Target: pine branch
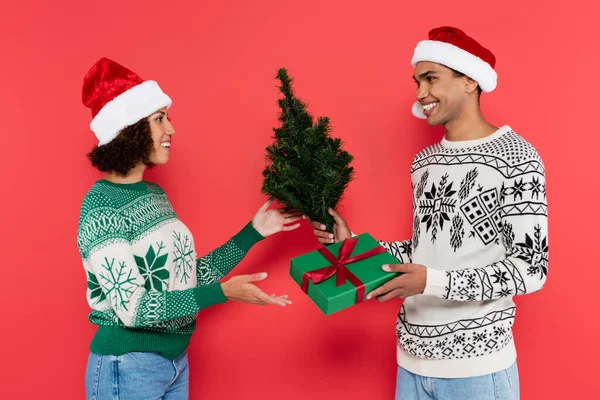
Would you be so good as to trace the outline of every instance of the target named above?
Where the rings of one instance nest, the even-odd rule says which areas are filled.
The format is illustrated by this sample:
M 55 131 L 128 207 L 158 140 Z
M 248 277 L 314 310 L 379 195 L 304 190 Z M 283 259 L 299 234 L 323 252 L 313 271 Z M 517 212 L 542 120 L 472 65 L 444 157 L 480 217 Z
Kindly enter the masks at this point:
M 336 207 L 353 177 L 353 168 L 349 166 L 353 159 L 349 153 L 343 150 L 343 144 L 340 139 L 330 137 L 330 121 L 328 117 L 319 117 L 316 122 L 307 110 L 305 103 L 295 97 L 292 87 L 292 80 L 285 69 L 281 67 L 276 76 L 281 82 L 279 89 L 284 96 L 278 100 L 281 111 L 279 117 L 282 126 L 274 128 L 274 142 L 266 148 L 268 164 L 263 171 L 263 183 L 262 192 L 277 200 L 285 206 L 303 213 L 312 219 L 324 223 L 330 231 L 333 226 L 333 220 L 327 210 Z

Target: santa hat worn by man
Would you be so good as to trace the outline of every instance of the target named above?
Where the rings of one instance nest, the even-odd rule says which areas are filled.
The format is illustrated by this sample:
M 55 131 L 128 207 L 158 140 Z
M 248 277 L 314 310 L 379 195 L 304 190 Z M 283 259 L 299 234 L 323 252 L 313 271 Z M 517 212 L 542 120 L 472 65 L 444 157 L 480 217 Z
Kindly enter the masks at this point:
M 84 77 L 82 96 L 83 105 L 91 109 L 92 114 L 91 129 L 99 140 L 98 146 L 105 145 L 114 139 L 122 129 L 135 123 L 164 107 L 171 107 L 172 101 L 169 96 L 164 93 L 156 82 L 151 80 L 144 80 L 138 75 L 117 63 L 107 58 L 102 58 L 95 63 Z
M 476 81 L 483 92 L 491 92 L 497 87 L 497 74 L 494 69 L 496 61 L 495 56 L 487 49 L 459 29 L 445 26 L 433 29 L 429 33 L 429 39 L 419 42 L 415 49 L 411 63 L 414 68 L 418 62 L 425 61 L 437 63 L 462 73 Z M 413 115 L 419 118 L 426 119 L 421 105 L 418 101 L 413 104 L 412 110 Z

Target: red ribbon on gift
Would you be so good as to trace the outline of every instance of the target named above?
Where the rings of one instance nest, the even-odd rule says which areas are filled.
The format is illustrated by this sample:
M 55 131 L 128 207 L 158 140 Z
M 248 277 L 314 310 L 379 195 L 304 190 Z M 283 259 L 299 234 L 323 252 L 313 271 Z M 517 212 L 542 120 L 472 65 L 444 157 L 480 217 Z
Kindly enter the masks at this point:
M 340 248 L 337 259 L 327 248 L 322 248 L 318 250 L 332 265 L 331 266 L 322 268 L 304 273 L 302 278 L 301 289 L 307 293 L 309 282 L 311 281 L 316 284 L 324 281 L 336 274 L 336 287 L 340 286 L 348 280 L 357 288 L 356 303 L 360 303 L 364 300 L 365 292 L 365 285 L 349 270 L 345 264 L 349 264 L 355 262 L 363 260 L 386 251 L 383 247 L 379 246 L 366 252 L 350 257 L 358 241 L 358 237 L 348 239 L 344 240 Z

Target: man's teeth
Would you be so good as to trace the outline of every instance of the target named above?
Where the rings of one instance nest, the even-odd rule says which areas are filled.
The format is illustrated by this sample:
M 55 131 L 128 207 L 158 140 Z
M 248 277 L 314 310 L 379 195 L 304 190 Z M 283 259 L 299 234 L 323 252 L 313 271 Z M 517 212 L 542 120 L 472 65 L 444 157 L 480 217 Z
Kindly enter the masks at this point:
M 160 144 L 162 145 L 161 146 L 166 148 L 170 148 L 170 143 L 168 142 L 164 142 Z
M 428 111 L 430 110 L 437 105 L 437 102 L 433 103 L 431 103 L 423 106 L 423 109 Z

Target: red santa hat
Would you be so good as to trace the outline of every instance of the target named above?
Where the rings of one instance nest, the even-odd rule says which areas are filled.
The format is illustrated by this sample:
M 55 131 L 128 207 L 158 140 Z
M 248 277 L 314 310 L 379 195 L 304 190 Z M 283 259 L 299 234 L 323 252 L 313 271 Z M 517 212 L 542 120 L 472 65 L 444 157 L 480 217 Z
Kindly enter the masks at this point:
M 425 61 L 437 63 L 460 72 L 477 81 L 483 92 L 491 92 L 497 87 L 497 74 L 494 69 L 496 60 L 492 52 L 487 49 L 459 29 L 445 26 L 433 29 L 429 33 L 429 38 L 418 43 L 415 49 L 411 63 L 414 68 L 418 62 Z M 425 119 L 421 103 L 415 102 L 412 109 L 413 115 Z
M 162 91 L 157 82 L 150 80 L 145 80 L 130 70 L 107 58 L 102 58 L 95 63 L 84 77 L 82 96 L 83 105 L 91 109 L 92 117 L 90 128 L 95 134 L 99 141 L 99 146 L 109 143 L 126 127 L 132 125 L 162 108 L 171 106 L 172 100 Z

